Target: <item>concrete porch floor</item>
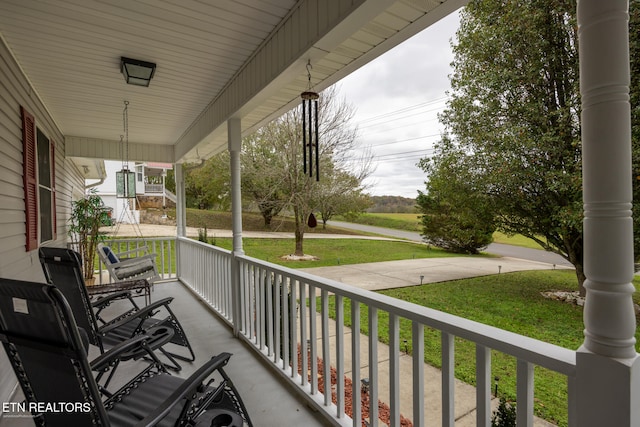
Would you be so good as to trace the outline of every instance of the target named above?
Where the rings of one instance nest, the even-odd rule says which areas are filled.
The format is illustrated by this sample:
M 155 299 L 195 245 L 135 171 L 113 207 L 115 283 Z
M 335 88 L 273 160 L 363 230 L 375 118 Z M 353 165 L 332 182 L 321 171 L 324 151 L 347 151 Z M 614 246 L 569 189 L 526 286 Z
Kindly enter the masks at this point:
M 180 362 L 182 369 L 177 375 L 187 377 L 211 357 L 221 352 L 229 352 L 233 354 L 225 370 L 234 382 L 246 406 L 254 426 L 302 426 L 316 427 L 328 425 L 319 414 L 315 412 L 296 396 L 286 384 L 281 380 L 240 340 L 234 338 L 229 327 L 214 315 L 184 287 L 175 281 L 155 284 L 152 296 L 152 302 L 170 296 L 175 297 L 170 306 L 185 330 L 196 355 L 195 362 Z M 30 417 L 11 417 L 6 415 L 0 418 L 0 427 L 20 427 L 35 426 Z M 128 378 L 127 370 L 119 368 L 118 377 Z M 89 356 L 90 360 L 100 354 L 94 347 Z M 22 401 L 22 395 L 19 391 L 13 401 Z M 140 305 L 144 305 L 144 299 L 140 297 L 135 300 Z

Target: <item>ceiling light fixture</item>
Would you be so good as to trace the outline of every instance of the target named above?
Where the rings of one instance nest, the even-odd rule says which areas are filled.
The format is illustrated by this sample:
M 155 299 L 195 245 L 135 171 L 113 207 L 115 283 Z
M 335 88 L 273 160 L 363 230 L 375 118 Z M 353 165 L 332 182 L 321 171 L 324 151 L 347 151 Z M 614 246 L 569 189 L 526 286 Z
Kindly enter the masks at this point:
M 151 79 L 155 72 L 156 64 L 149 62 L 123 57 L 121 57 L 121 71 L 123 74 L 127 83 L 133 85 L 148 87 Z

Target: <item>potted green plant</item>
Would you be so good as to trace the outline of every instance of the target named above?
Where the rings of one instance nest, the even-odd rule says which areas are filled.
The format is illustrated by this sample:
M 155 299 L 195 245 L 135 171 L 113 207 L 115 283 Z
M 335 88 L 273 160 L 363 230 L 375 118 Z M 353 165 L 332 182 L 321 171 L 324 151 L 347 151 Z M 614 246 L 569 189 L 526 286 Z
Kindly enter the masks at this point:
M 94 278 L 95 256 L 96 247 L 98 243 L 104 240 L 106 234 L 100 230 L 100 227 L 111 224 L 111 220 L 108 209 L 104 204 L 101 198 L 93 190 L 83 198 L 72 202 L 72 207 L 68 232 L 72 242 L 76 245 L 77 250 L 80 254 L 82 261 L 82 270 L 85 281 L 89 281 Z

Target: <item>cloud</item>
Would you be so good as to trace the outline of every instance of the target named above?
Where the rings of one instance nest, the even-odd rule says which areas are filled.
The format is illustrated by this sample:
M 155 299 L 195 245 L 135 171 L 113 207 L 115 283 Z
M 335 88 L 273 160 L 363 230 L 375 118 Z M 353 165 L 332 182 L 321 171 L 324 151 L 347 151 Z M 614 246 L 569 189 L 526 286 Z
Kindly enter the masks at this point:
M 416 164 L 420 158 L 430 154 L 433 145 L 439 138 L 442 128 L 437 119 L 437 114 L 446 106 L 446 93 L 450 88 L 449 81 L 450 67 L 453 57 L 450 44 L 459 25 L 459 15 L 455 12 L 343 79 L 339 84 L 339 93 L 357 110 L 353 122 L 359 127 L 359 143 L 363 146 L 370 146 L 375 157 L 376 170 L 367 181 L 370 185 L 370 193 L 374 195 L 399 195 L 407 197 L 416 197 L 417 191 L 424 188 L 425 174 Z

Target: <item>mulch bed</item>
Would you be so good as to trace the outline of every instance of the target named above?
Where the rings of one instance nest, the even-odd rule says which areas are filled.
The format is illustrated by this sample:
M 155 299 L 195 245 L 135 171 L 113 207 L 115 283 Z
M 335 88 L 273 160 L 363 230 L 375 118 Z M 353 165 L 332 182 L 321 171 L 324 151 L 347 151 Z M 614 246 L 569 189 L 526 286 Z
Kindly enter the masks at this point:
M 353 393 L 352 382 L 350 378 L 345 376 L 344 381 L 345 397 L 345 413 L 353 418 Z M 365 421 L 369 418 L 370 401 L 368 392 L 361 390 L 361 402 L 362 426 L 366 427 Z M 378 399 L 378 410 L 379 420 L 385 424 L 390 426 L 390 409 L 388 405 Z M 323 360 L 318 357 L 316 362 L 318 375 L 318 391 L 324 394 L 325 388 L 325 383 L 323 375 Z M 334 387 L 337 383 L 337 372 L 334 367 L 330 367 L 331 377 L 331 394 L 333 403 L 337 405 L 337 392 Z M 400 415 L 400 427 L 413 427 L 412 421 Z M 300 351 L 300 346 L 298 346 L 298 373 L 302 376 L 302 361 Z M 308 353 L 307 357 L 308 367 L 311 363 L 310 356 Z M 309 370 L 307 379 L 311 382 L 311 370 Z

